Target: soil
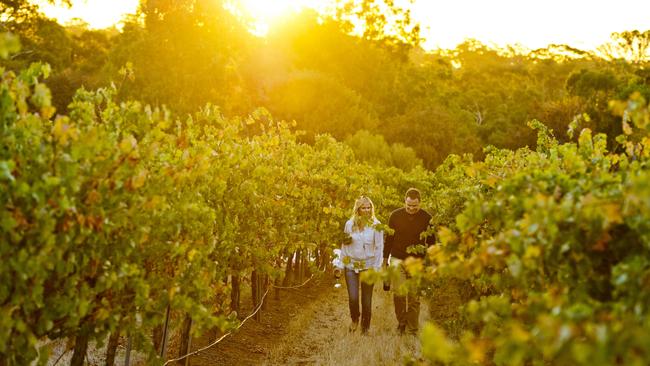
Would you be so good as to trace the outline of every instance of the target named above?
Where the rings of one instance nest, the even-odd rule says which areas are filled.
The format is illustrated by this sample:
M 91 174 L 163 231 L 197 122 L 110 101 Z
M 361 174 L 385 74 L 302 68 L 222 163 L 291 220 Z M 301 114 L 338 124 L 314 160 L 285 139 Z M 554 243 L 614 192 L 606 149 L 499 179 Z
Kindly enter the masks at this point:
M 344 284 L 341 288 L 335 289 L 333 279 L 325 277 L 298 289 L 282 290 L 280 300 L 270 297 L 259 322 L 251 319 L 242 326 L 239 331 L 231 335 L 215 346 L 191 359 L 191 365 L 197 366 L 218 365 L 355 365 L 363 364 L 382 365 L 402 364 L 421 359 L 420 342 L 416 336 L 400 336 L 396 329 L 396 323 L 392 303 L 392 293 L 383 291 L 379 285 L 374 287 L 372 317 L 370 333 L 363 335 L 358 331 L 350 334 L 347 327 L 350 323 L 347 292 Z M 216 338 L 204 336 L 193 341 L 193 350 L 206 345 Z M 421 326 L 430 318 L 427 304 L 422 304 L 420 315 Z M 248 314 L 251 309 L 244 309 L 244 313 Z
M 392 293 L 382 291 L 381 286 L 375 286 L 373 297 L 372 318 L 370 332 L 366 335 L 348 332 L 349 316 L 347 293 L 345 285 L 335 289 L 333 277 L 325 276 L 310 280 L 305 286 L 295 289 L 281 289 L 279 298 L 275 298 L 275 290 L 271 289 L 265 300 L 259 320 L 249 319 L 237 330 L 212 347 L 191 357 L 188 364 L 193 366 L 224 365 L 355 365 L 363 364 L 382 365 L 404 364 L 422 360 L 419 338 L 411 336 L 400 336 L 396 329 L 396 323 L 392 303 Z M 433 296 L 438 301 L 422 302 L 419 326 L 423 327 L 426 320 L 434 320 L 443 326 L 454 318 L 452 312 L 461 296 L 449 290 L 449 284 L 443 285 L 446 296 Z M 196 350 L 211 344 L 219 337 L 215 334 L 205 334 L 192 340 L 191 350 Z M 249 315 L 253 312 L 249 289 L 242 295 L 241 314 Z M 104 350 L 98 349 L 89 354 L 87 365 L 101 365 Z M 178 346 L 177 337 L 171 336 L 167 359 L 176 358 Z M 146 365 L 145 355 L 134 354 L 131 365 Z M 124 350 L 123 344 L 118 350 L 116 365 L 122 365 Z M 64 343 L 56 347 L 51 364 L 64 350 Z M 65 364 L 70 355 L 69 351 L 58 365 Z M 430 316 L 430 308 L 438 316 Z M 183 361 L 172 365 L 186 365 Z
M 213 347 L 191 358 L 191 366 L 222 365 L 250 365 L 271 364 L 273 358 L 277 364 L 314 364 L 310 356 L 319 353 L 318 348 L 327 344 L 329 339 L 335 332 L 327 332 L 328 326 L 339 328 L 340 324 L 334 324 L 340 315 L 335 312 L 340 306 L 339 292 L 345 289 L 334 289 L 334 282 L 329 279 L 312 281 L 299 289 L 280 289 L 280 298 L 276 299 L 272 289 L 265 300 L 266 307 L 261 310 L 261 321 L 250 319 L 237 331 Z M 299 334 L 289 334 L 299 317 L 308 319 L 321 329 L 314 334 L 292 345 L 289 354 L 283 355 L 277 351 L 282 340 Z M 193 341 L 192 349 L 197 349 L 213 342 L 213 337 L 206 335 Z M 242 304 L 242 312 L 248 314 L 252 312 L 252 304 Z M 313 308 L 320 308 L 322 314 L 310 314 Z

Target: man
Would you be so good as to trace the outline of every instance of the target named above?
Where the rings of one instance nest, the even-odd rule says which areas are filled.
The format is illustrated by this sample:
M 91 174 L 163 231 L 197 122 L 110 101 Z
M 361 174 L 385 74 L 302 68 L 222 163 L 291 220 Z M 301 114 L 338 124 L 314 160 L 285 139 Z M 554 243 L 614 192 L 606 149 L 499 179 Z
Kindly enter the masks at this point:
M 391 265 L 399 267 L 400 273 L 400 281 L 393 286 L 393 291 L 397 290 L 400 284 L 407 278 L 407 274 L 401 262 L 409 256 L 423 258 L 425 253 L 409 253 L 407 248 L 421 244 L 426 246 L 435 241 L 431 238 L 424 238 L 420 235 L 427 230 L 432 216 L 421 208 L 421 196 L 420 191 L 414 188 L 408 188 L 405 197 L 405 206 L 392 212 L 389 218 L 389 227 L 395 231 L 392 235 L 387 235 L 384 243 L 383 262 L 385 268 L 388 264 L 389 255 Z M 394 296 L 394 306 L 398 324 L 398 331 L 402 334 L 406 332 L 410 334 L 416 334 L 418 330 L 418 324 L 420 303 L 417 295 L 410 293 L 405 296 L 399 295 L 395 291 Z

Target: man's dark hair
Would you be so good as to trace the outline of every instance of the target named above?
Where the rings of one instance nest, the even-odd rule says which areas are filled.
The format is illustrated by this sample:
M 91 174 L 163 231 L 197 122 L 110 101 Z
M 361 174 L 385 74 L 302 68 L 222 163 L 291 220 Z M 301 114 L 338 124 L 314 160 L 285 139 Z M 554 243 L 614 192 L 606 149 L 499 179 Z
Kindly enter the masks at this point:
M 415 188 L 409 188 L 406 193 L 405 195 L 405 199 L 407 198 L 416 199 L 420 201 L 421 201 L 421 194 L 419 190 Z

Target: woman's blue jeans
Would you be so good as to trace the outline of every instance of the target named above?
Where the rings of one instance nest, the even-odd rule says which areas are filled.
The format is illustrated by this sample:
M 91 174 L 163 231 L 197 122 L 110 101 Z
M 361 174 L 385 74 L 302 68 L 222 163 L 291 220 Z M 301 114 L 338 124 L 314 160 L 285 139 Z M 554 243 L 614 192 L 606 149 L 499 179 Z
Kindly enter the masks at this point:
M 372 304 L 372 296 L 374 284 L 367 284 L 361 281 L 360 280 L 360 272 L 358 273 L 350 269 L 345 269 L 345 276 L 349 299 L 349 306 L 352 322 L 358 323 L 360 316 L 361 318 L 361 328 L 362 332 L 366 332 L 369 328 L 370 324 Z M 361 288 L 361 315 L 359 311 L 359 288 Z

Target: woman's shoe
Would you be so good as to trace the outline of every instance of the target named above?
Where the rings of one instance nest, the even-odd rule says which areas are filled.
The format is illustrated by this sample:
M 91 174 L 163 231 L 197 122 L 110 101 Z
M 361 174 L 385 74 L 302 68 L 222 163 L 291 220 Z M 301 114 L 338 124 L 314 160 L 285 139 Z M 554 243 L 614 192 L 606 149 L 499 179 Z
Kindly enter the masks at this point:
M 358 322 L 351 322 L 351 323 L 348 328 L 349 332 L 355 332 L 357 330 L 358 326 Z

